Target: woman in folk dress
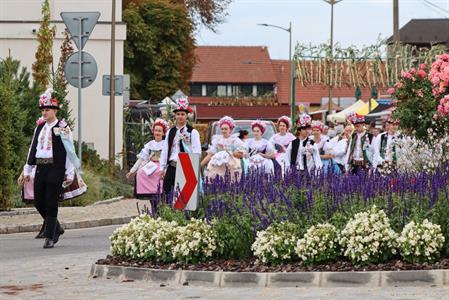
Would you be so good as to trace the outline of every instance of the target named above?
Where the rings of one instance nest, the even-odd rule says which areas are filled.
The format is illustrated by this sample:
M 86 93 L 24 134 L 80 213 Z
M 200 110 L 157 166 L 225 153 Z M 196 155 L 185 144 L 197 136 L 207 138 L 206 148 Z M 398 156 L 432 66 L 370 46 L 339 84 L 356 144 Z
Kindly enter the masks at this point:
M 163 183 L 160 177 L 160 167 L 159 160 L 162 149 L 165 134 L 168 128 L 167 122 L 161 119 L 157 119 L 153 124 L 152 128 L 154 139 L 147 143 L 137 156 L 138 159 L 130 171 L 127 175 L 128 180 L 129 179 L 136 174 L 135 187 L 135 197 L 140 199 L 143 198 L 151 197 L 162 193 L 162 189 Z
M 280 167 L 284 174 L 285 167 L 289 164 L 288 159 L 285 155 L 286 150 L 290 144 L 296 137 L 291 133 L 289 131 L 291 127 L 291 119 L 287 116 L 281 116 L 277 122 L 278 133 L 274 134 L 269 140 L 274 147 L 276 151 L 275 157 L 275 164 L 277 163 Z
M 242 167 L 241 160 L 246 152 L 246 144 L 236 135 L 231 133 L 235 127 L 234 121 L 230 116 L 226 116 L 220 119 L 219 124 L 222 134 L 213 139 L 206 156 L 201 163 L 201 167 L 207 166 L 205 173 L 207 178 L 211 180 L 215 179 L 217 176 L 224 177 L 228 171 L 232 180 L 238 180 L 242 173 Z
M 265 131 L 266 126 L 261 120 L 253 121 L 251 125 L 254 137 L 247 140 L 249 168 L 255 170 L 262 170 L 268 174 L 274 174 L 274 167 L 273 160 L 275 157 L 275 149 L 272 143 L 266 139 L 262 137 Z
M 331 143 L 329 137 L 323 134 L 325 126 L 322 122 L 318 121 L 312 121 L 312 138 L 317 146 L 322 163 L 323 164 L 322 169 L 324 173 L 327 173 L 330 169 L 333 162 L 333 143 Z M 338 167 L 333 164 L 333 171 L 338 173 Z

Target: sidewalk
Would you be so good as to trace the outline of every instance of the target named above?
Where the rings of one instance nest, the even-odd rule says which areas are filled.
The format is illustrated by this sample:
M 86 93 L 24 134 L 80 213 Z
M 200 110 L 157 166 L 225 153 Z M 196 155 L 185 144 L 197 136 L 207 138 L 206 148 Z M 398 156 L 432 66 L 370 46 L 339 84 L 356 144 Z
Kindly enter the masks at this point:
M 92 205 L 84 207 L 60 207 L 58 218 L 65 229 L 73 229 L 111 225 L 124 224 L 130 221 L 130 219 L 138 215 L 137 202 L 142 209 L 144 204 L 148 206 L 149 201 L 130 199 L 113 199 L 102 202 L 98 202 Z M 2 212 L 0 215 L 0 234 L 17 233 L 22 232 L 39 231 L 42 224 L 42 218 L 33 207 L 32 208 L 19 209 L 9 212 Z

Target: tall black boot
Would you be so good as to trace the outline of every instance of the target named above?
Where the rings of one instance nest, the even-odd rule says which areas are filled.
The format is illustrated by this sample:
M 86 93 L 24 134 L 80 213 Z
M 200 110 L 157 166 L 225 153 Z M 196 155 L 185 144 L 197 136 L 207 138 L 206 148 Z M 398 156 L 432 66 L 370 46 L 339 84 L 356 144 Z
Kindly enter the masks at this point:
M 45 220 L 44 221 L 41 228 L 39 232 L 35 237 L 35 239 L 42 239 L 46 237 L 44 237 L 45 225 L 46 225 Z
M 45 238 L 45 242 L 44 243 L 43 248 L 53 248 L 54 246 L 54 239 L 57 227 L 57 222 L 58 222 L 56 217 L 47 217 L 46 220 L 46 225 L 44 233 Z

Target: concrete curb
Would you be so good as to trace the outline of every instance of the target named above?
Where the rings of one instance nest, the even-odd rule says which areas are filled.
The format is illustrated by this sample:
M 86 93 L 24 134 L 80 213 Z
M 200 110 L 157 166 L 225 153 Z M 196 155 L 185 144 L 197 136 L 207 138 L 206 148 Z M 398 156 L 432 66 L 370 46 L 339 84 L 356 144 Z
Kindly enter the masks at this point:
M 350 272 L 298 272 L 270 273 L 207 271 L 168 270 L 113 266 L 92 264 L 89 278 L 117 279 L 122 281 L 137 280 L 167 285 L 189 285 L 211 287 L 380 287 L 403 286 L 449 286 L 449 270 L 430 270 L 396 271 Z
M 114 203 L 124 199 L 126 198 L 124 196 L 120 196 L 118 197 L 117 197 L 105 200 L 101 200 L 87 206 L 94 206 L 108 204 Z
M 30 214 L 38 214 L 37 210 L 33 207 L 28 207 L 24 208 L 18 208 L 8 211 L 1 211 L 0 213 L 0 217 L 3 216 L 27 215 Z M 100 200 L 92 204 L 88 205 L 89 206 L 94 206 L 106 204 L 109 204 L 123 200 L 126 197 L 122 196 L 118 196 L 120 197 L 117 197 L 105 200 Z
M 7 211 L 2 211 L 0 212 L 0 216 L 8 216 L 21 215 L 36 214 L 38 213 L 36 209 L 34 207 L 30 207 L 28 208 L 17 208 L 13 210 Z
M 94 227 L 125 224 L 129 223 L 131 219 L 136 216 L 129 216 L 127 217 L 105 218 L 104 219 L 88 220 L 83 221 L 65 222 L 61 223 L 64 229 L 77 229 Z M 36 232 L 40 230 L 42 224 L 33 224 L 29 225 L 20 225 L 4 226 L 0 225 L 0 234 L 9 234 L 27 232 Z

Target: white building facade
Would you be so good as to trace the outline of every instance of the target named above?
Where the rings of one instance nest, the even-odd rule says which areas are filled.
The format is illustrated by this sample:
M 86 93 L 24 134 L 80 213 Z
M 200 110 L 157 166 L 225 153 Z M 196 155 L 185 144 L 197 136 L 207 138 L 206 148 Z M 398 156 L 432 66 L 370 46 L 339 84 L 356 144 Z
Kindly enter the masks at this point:
M 97 11 L 102 14 L 83 50 L 94 56 L 98 66 L 98 72 L 96 80 L 87 88 L 82 89 L 82 140 L 98 152 L 102 158 L 107 158 L 109 154 L 109 96 L 102 96 L 102 76 L 110 73 L 110 63 L 112 4 L 112 0 L 49 0 L 50 4 L 52 25 L 56 25 L 56 34 L 53 47 L 53 62 L 56 69 L 60 55 L 60 47 L 62 43 L 65 26 L 60 16 L 60 12 L 68 12 Z M 36 34 L 40 26 L 42 0 L 0 0 L 0 59 L 9 56 L 21 61 L 21 66 L 26 67 L 31 74 L 31 67 L 35 59 L 35 54 L 38 44 Z M 116 6 L 115 75 L 123 75 L 123 50 L 126 37 L 126 27 L 121 18 L 122 14 L 122 0 L 116 0 Z M 117 96 L 115 100 L 115 150 L 117 156 L 121 153 L 123 144 L 123 96 Z M 73 130 L 74 138 L 78 140 L 78 98 L 77 89 L 69 85 L 68 98 L 72 112 L 72 117 L 75 121 Z

